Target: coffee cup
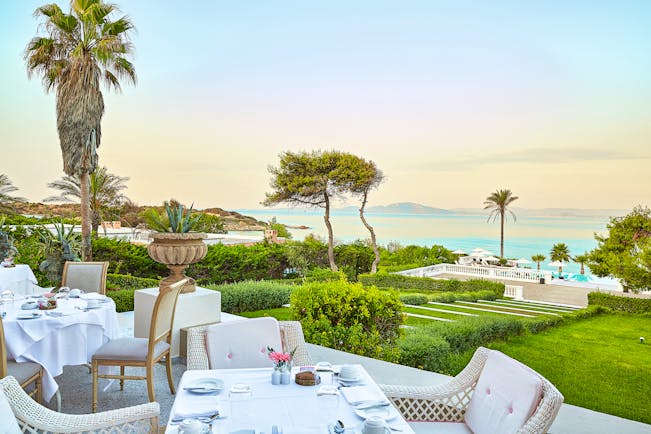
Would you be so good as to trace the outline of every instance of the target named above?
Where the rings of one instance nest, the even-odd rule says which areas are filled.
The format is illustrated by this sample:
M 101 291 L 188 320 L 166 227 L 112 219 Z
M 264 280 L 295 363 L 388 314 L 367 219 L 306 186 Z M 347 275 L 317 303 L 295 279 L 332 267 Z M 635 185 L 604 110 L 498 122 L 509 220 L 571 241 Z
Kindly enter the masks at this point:
M 75 297 L 79 297 L 82 293 L 82 291 L 81 290 L 77 288 L 72 288 L 74 289 L 70 289 L 68 293 L 69 296 L 74 298 Z
M 346 380 L 347 379 L 356 379 L 358 376 L 358 371 L 356 366 L 352 365 L 343 365 L 340 369 L 339 375 L 340 379 Z
M 184 434 L 202 434 L 206 432 L 207 425 L 196 419 L 185 419 L 179 424 L 179 428 L 178 432 Z
M 87 308 L 92 309 L 92 308 L 96 308 L 100 305 L 99 300 L 95 299 L 88 299 L 87 302 Z
M 384 419 L 376 416 L 371 416 L 365 420 L 362 430 L 362 434 L 386 434 L 391 432 L 390 428 L 389 428 Z

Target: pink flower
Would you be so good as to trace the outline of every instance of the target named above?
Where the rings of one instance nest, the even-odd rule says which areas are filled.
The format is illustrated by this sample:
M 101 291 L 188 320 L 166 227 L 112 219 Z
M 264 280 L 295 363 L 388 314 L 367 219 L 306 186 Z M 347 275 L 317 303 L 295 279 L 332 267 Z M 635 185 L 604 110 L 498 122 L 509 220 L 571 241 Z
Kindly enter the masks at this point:
M 277 352 L 272 349 L 274 348 L 267 347 L 269 359 L 273 362 L 276 367 L 283 367 L 290 364 L 292 358 L 292 354 L 290 353 Z

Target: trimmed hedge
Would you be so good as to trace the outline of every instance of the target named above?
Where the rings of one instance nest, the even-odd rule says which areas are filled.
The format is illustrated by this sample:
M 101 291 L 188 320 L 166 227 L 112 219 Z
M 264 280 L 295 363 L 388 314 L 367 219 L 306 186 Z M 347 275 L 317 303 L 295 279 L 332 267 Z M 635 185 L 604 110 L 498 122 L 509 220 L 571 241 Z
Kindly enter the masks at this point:
M 156 279 L 144 278 L 136 277 L 128 275 L 114 274 L 109 273 L 107 276 L 107 288 L 111 290 L 139 289 L 157 287 L 160 285 L 160 281 Z
M 285 304 L 289 303 L 291 294 L 295 286 L 288 284 L 275 281 L 246 281 L 231 284 L 213 285 L 208 285 L 207 288 L 221 292 L 221 311 L 236 314 L 242 312 L 252 311 L 277 308 Z
M 116 309 L 117 313 L 124 312 L 134 311 L 134 295 L 135 289 L 123 289 L 125 290 L 111 291 L 107 291 L 106 295 L 113 299 L 116 305 Z
M 424 277 L 415 277 L 392 274 L 376 273 L 378 274 L 366 274 L 358 276 L 358 281 L 365 286 L 376 286 L 379 288 L 386 288 L 405 289 L 421 291 L 475 292 L 479 291 L 488 290 L 493 291 L 497 296 L 502 296 L 504 292 L 504 284 L 499 282 L 494 282 L 478 279 L 473 279 L 465 281 L 461 281 L 453 279 L 447 280 Z
M 651 312 L 651 299 L 635 298 L 631 297 L 619 296 L 598 292 L 592 292 L 588 294 L 588 305 L 597 305 L 607 307 L 616 311 L 619 311 L 636 314 L 647 313 Z
M 401 294 L 400 297 L 401 302 L 405 304 L 418 305 L 423 305 L 430 301 L 445 303 L 451 303 L 457 301 L 464 301 L 475 302 L 479 300 L 493 300 L 497 299 L 497 295 L 492 291 L 479 291 L 477 292 L 465 292 L 461 293 L 453 292 L 443 292 L 443 293 L 427 295 L 423 294 Z

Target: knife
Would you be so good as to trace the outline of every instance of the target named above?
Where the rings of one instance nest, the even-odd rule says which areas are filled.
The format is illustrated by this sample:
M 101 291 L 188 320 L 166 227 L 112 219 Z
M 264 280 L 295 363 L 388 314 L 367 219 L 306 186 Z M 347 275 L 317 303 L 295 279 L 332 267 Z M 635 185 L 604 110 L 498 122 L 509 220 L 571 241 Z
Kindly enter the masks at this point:
M 388 406 L 391 404 L 387 401 L 376 401 L 372 402 L 367 402 L 356 405 L 355 408 L 361 410 L 379 407 L 383 407 Z

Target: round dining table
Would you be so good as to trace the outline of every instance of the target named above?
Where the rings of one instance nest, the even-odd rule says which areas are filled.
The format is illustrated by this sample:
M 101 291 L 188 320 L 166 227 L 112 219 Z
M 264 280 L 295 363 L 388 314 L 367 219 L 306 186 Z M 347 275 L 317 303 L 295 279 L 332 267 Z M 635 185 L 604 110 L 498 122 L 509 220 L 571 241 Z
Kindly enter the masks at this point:
M 119 327 L 115 304 L 111 298 L 95 293 L 89 293 L 77 298 L 58 298 L 56 310 L 25 309 L 27 302 L 35 301 L 35 298 L 18 296 L 14 299 L 0 304 L 0 315 L 2 315 L 8 356 L 18 362 L 29 361 L 38 363 L 44 368 L 43 389 L 43 397 L 48 402 L 59 388 L 54 378 L 63 373 L 63 367 L 67 365 L 80 365 L 89 363 L 94 353 L 105 343 L 119 336 Z M 92 298 L 97 298 L 96 307 L 89 309 L 87 301 Z
M 37 280 L 33 272 L 29 266 L 25 264 L 16 264 L 11 266 L 6 266 L 0 265 L 0 291 L 11 290 L 14 294 L 29 295 L 32 293 L 35 288 L 39 288 L 37 285 Z

